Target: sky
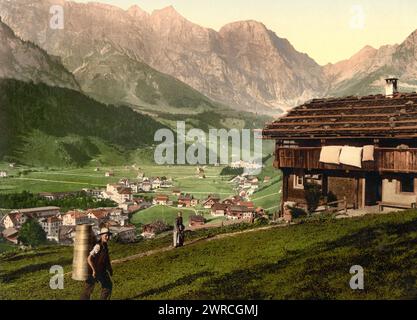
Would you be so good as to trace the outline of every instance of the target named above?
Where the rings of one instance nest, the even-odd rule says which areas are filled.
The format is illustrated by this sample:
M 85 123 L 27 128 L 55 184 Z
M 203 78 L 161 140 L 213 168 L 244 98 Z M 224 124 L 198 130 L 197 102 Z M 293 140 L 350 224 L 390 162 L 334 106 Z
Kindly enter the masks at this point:
M 349 58 L 368 44 L 377 49 L 382 45 L 400 43 L 406 39 L 417 27 L 417 1 L 412 0 L 277 0 L 112 0 L 94 0 L 98 2 L 112 4 L 126 9 L 133 5 L 137 5 L 148 12 L 171 5 L 183 16 L 189 20 L 202 26 L 218 30 L 227 23 L 242 20 L 256 20 L 263 23 L 280 37 L 288 39 L 298 51 L 306 53 L 320 64 L 334 63 Z M 76 2 L 90 2 L 87 0 L 76 0 Z

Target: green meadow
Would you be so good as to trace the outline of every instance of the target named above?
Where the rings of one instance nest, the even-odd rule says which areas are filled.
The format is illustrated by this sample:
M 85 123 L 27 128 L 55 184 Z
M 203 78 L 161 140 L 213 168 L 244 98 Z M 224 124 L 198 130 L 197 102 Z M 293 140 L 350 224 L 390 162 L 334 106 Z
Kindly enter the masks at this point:
M 174 166 L 138 165 L 139 170 L 131 166 L 98 167 L 99 171 L 95 171 L 96 167 L 74 168 L 52 168 L 22 167 L 10 168 L 4 164 L 0 168 L 0 170 L 6 170 L 9 176 L 6 178 L 0 178 L 0 192 L 7 193 L 20 192 L 24 190 L 30 191 L 34 193 L 43 192 L 75 191 L 84 188 L 104 187 L 109 183 L 116 183 L 119 179 L 124 178 L 135 179 L 139 172 L 143 172 L 145 176 L 152 177 L 162 176 L 171 177 L 174 181 L 174 186 L 180 188 L 185 192 L 195 192 L 203 197 L 207 196 L 207 194 L 215 192 L 228 195 L 232 192 L 232 186 L 226 182 L 232 177 L 223 177 L 219 175 L 223 167 L 206 167 L 205 172 L 207 179 L 199 179 L 196 173 L 197 166 Z M 106 171 L 113 171 L 114 177 L 105 177 Z
M 204 199 L 210 194 L 217 194 L 222 198 L 226 198 L 235 194 L 234 185 L 229 182 L 233 176 L 221 176 L 220 173 L 223 167 L 208 166 L 204 167 L 206 178 L 201 180 L 196 173 L 197 166 L 173 166 L 139 165 L 135 168 L 131 166 L 97 167 L 100 171 L 95 171 L 96 167 L 74 168 L 65 168 L 20 167 L 10 168 L 4 163 L 0 165 L 0 170 L 7 170 L 9 177 L 0 179 L 0 193 L 14 193 L 26 190 L 35 193 L 46 192 L 76 191 L 86 188 L 103 188 L 109 183 L 116 183 L 122 178 L 136 179 L 138 172 L 143 172 L 147 177 L 165 176 L 173 179 L 173 187 L 159 190 L 148 195 L 163 194 L 171 195 L 173 189 L 179 189 L 184 193 L 190 193 L 197 199 Z M 270 169 L 269 160 L 260 175 L 260 190 L 251 197 L 257 206 L 274 209 L 279 203 L 280 175 L 279 171 Z M 266 174 L 272 178 L 268 184 L 263 184 L 263 178 Z M 114 172 L 114 177 L 104 177 L 107 171 Z M 176 200 L 176 196 L 171 196 L 172 200 Z
M 0 244 L 0 253 L 11 251 L 15 249 L 15 246 L 11 244 L 1 241 Z
M 209 241 L 199 241 L 179 249 L 161 252 L 114 265 L 114 286 L 113 299 L 277 299 L 416 299 L 417 271 L 415 267 L 417 263 L 417 210 L 397 213 L 370 215 L 361 218 L 347 219 L 316 218 L 302 221 L 297 225 L 269 229 L 214 238 Z M 0 299 L 78 299 L 82 289 L 82 283 L 71 280 L 70 275 L 65 276 L 64 290 L 53 290 L 49 288 L 49 268 L 53 265 L 63 265 L 65 272 L 71 271 L 72 249 L 67 247 L 48 247 L 24 253 L 6 253 L 0 256 Z M 135 254 L 169 246 L 172 237 L 168 235 L 151 241 L 143 241 L 133 245 L 111 245 L 110 250 L 113 260 Z M 361 265 L 365 273 L 365 289 L 357 291 L 350 289 L 349 282 L 351 278 L 350 270 L 353 265 Z M 196 237 L 208 238 L 206 234 L 187 234 L 187 240 Z M 99 291 L 98 287 L 93 298 L 97 299 Z M 219 232 L 213 230 L 200 232 Z
M 184 225 L 188 225 L 189 219 L 190 216 L 195 214 L 195 210 L 186 208 L 177 208 L 166 206 L 155 206 L 148 209 L 135 213 L 131 219 L 130 222 L 137 225 L 148 224 L 158 220 L 163 222 L 169 225 L 173 226 L 178 212 L 181 211 L 183 216 Z
M 254 203 L 256 207 L 261 207 L 270 212 L 276 211 L 279 207 L 281 199 L 281 192 L 280 194 L 281 186 L 281 182 L 279 179 L 275 179 L 271 184 L 261 189 L 253 195 L 251 199 Z
M 133 215 L 130 221 L 134 224 L 139 226 L 144 224 L 148 224 L 157 221 L 162 221 L 167 224 L 173 226 L 178 213 L 178 212 L 182 211 L 183 221 L 185 226 L 189 226 L 189 220 L 190 216 L 195 215 L 198 210 L 199 215 L 203 211 L 192 208 L 178 208 L 167 206 L 155 206 L 138 212 Z M 207 209 L 203 215 L 206 221 L 206 225 L 210 225 L 216 223 L 220 223 L 226 219 L 223 217 L 214 217 L 209 214 Z

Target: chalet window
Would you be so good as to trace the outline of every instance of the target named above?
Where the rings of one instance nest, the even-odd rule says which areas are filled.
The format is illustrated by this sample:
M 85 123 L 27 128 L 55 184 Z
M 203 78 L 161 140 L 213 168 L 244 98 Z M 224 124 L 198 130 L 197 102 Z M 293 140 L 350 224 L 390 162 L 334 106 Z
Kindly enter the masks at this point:
M 294 177 L 294 189 L 304 189 L 304 176 L 300 176 L 296 175 Z
M 321 185 L 322 185 L 322 175 L 321 175 L 315 174 L 317 175 L 305 175 L 304 179 L 306 183 Z
M 400 180 L 400 192 L 403 193 L 414 193 L 414 177 L 402 177 Z
M 283 147 L 290 148 L 297 148 L 298 146 L 298 145 L 295 141 L 285 140 L 283 143 Z

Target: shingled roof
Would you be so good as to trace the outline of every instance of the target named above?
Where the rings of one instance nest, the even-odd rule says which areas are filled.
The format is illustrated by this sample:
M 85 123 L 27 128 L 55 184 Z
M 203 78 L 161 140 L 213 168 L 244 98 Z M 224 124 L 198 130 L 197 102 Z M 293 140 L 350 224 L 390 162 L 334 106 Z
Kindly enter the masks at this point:
M 391 98 L 384 95 L 373 95 L 361 97 L 354 97 L 319 99 L 315 99 L 297 107 L 276 121 L 267 125 L 263 132 L 263 137 L 269 139 L 286 140 L 328 138 L 412 138 L 417 137 L 417 93 L 395 93 Z

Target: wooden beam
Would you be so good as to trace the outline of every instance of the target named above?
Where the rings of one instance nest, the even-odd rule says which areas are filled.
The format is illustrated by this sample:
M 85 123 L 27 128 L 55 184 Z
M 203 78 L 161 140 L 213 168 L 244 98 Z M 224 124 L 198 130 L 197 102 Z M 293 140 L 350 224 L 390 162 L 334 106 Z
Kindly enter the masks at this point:
M 284 209 L 284 204 L 287 200 L 288 202 L 288 197 L 289 179 L 289 172 L 286 170 L 282 170 L 283 175 L 282 190 L 281 208 L 281 212 L 283 215 Z
M 283 126 L 314 126 L 325 125 L 356 124 L 380 124 L 384 125 L 385 124 L 387 125 L 401 123 L 417 123 L 417 119 L 411 119 L 410 120 L 406 120 L 384 121 L 351 121 L 337 122 L 339 121 L 331 122 L 279 122 L 274 124 L 269 127 L 268 126 L 268 130 L 272 130 L 276 127 Z
M 359 99 L 357 96 L 349 98 L 350 97 L 342 98 L 334 98 L 320 99 L 316 99 L 319 101 L 314 101 L 314 99 L 310 102 L 303 104 L 306 105 L 321 105 L 325 107 L 330 104 L 350 103 L 359 102 L 374 102 L 380 101 L 378 102 L 384 101 L 389 102 L 387 101 L 392 101 L 394 100 L 391 98 L 387 98 L 383 95 L 381 94 L 376 96 L 362 97 Z M 413 93 L 406 96 L 401 97 L 402 100 L 408 100 L 417 99 L 417 93 Z M 399 101 L 398 97 L 397 99 L 393 101 L 398 101 Z M 416 102 L 417 104 L 417 101 L 413 101 Z
M 290 116 L 283 117 L 276 121 L 271 123 L 268 123 L 268 125 L 273 125 L 280 122 L 280 120 L 299 120 L 306 119 L 327 118 L 355 118 L 372 117 L 385 118 L 402 116 L 409 115 L 417 115 L 417 112 L 407 112 L 406 114 L 402 114 L 398 112 L 396 113 L 372 114 L 339 114 L 331 115 L 327 114 L 321 115 L 312 115 L 298 116 L 294 116 L 288 115 Z
M 326 173 L 326 171 L 324 171 L 322 175 L 322 192 L 323 196 L 328 196 L 329 191 L 328 188 L 328 177 Z
M 377 147 L 379 148 L 375 148 L 375 152 L 380 151 L 384 151 L 401 152 L 405 152 L 409 151 L 413 152 L 417 152 L 417 148 L 399 149 L 395 148 L 391 148 L 385 147 L 387 148 L 381 147 Z M 291 150 L 291 151 L 295 150 L 299 150 L 303 151 L 304 150 L 309 151 L 316 150 L 320 150 L 323 148 L 321 147 L 302 147 L 292 148 L 282 147 L 278 147 L 276 151 L 283 150 Z
M 391 105 L 363 106 L 345 106 L 341 107 L 317 108 L 309 108 L 297 107 L 293 109 L 290 113 L 291 114 L 301 112 L 318 112 L 323 111 L 327 112 L 332 111 L 339 111 L 366 110 L 384 109 L 399 108 L 411 108 L 415 110 L 417 110 L 417 104 L 413 105 L 399 104 L 401 105 Z
M 402 131 L 407 130 L 416 131 L 417 135 L 417 126 L 404 126 L 402 127 L 397 127 L 391 128 L 383 127 L 363 128 L 359 127 L 353 128 L 340 127 L 324 129 L 325 128 L 307 129 L 270 129 L 264 130 L 264 133 L 275 132 L 302 133 L 306 133 L 313 134 L 319 132 L 349 132 L 356 131 L 360 132 L 367 131 L 380 131 L 384 132 L 389 131 L 393 132 L 396 131 Z
M 323 139 L 334 140 L 357 139 L 363 140 L 378 139 L 382 140 L 393 139 L 412 139 L 417 138 L 417 133 L 413 134 L 391 134 L 389 137 L 385 134 L 380 134 L 376 133 L 375 135 L 360 134 L 360 135 L 345 134 L 345 135 L 341 134 L 335 135 L 317 134 L 311 135 L 310 134 L 306 135 L 301 135 L 297 136 L 293 135 L 271 135 L 273 134 L 264 135 L 262 139 L 266 140 L 289 139 L 296 141 L 304 140 L 309 141 L 315 140 L 315 141 Z

